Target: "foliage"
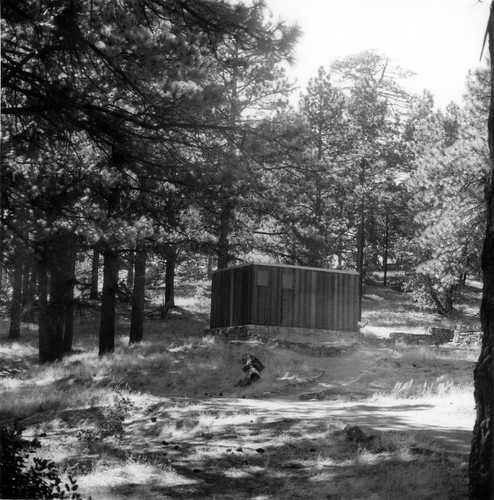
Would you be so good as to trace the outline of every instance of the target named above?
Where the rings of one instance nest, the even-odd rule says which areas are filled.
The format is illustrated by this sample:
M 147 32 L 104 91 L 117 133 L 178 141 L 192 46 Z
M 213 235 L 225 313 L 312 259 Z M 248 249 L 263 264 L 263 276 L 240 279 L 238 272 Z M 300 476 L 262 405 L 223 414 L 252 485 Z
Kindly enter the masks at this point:
M 467 273 L 475 275 L 479 274 L 481 244 L 483 233 L 483 196 L 480 188 L 487 164 L 487 145 L 478 129 L 478 119 L 482 106 L 473 92 L 466 96 L 468 105 L 463 109 L 452 103 L 445 112 L 429 110 L 416 115 L 412 134 L 415 144 L 413 153 L 416 169 L 408 181 L 407 186 L 413 199 L 410 205 L 415 214 L 416 233 L 412 246 L 415 260 L 417 277 L 413 281 L 415 293 L 433 305 L 442 314 L 451 314 L 454 309 L 455 296 L 464 281 Z
M 98 421 L 95 429 L 90 428 L 86 428 L 79 430 L 77 438 L 89 448 L 95 441 L 103 440 L 108 437 L 115 437 L 120 440 L 123 438 L 124 433 L 123 422 L 129 415 L 133 404 L 129 397 L 124 396 L 117 388 L 114 398 L 113 404 L 108 407 L 105 411 L 102 419 Z
M 83 498 L 78 491 L 77 481 L 69 475 L 68 482 L 63 482 L 53 462 L 37 457 L 32 458 L 32 464 L 28 464 L 29 456 L 42 446 L 37 439 L 29 441 L 22 438 L 22 429 L 18 427 L 8 428 L 0 427 L 0 434 L 2 454 L 1 459 L 1 478 L 0 493 L 3 498 L 30 499 L 48 499 L 52 498 L 78 500 Z
M 310 80 L 305 93 L 301 97 L 298 113 L 285 113 L 285 134 L 291 133 L 290 128 L 298 129 L 298 136 L 294 137 L 290 149 L 284 159 L 284 168 L 274 169 L 269 178 L 271 186 L 270 193 L 274 202 L 270 210 L 273 215 L 276 228 L 270 251 L 289 263 L 320 267 L 331 266 L 335 258 L 342 258 L 349 229 L 347 217 L 348 207 L 345 202 L 351 190 L 346 175 L 349 163 L 347 158 L 351 139 L 349 123 L 345 116 L 346 101 L 341 91 L 334 86 L 325 70 L 320 68 L 317 77 Z

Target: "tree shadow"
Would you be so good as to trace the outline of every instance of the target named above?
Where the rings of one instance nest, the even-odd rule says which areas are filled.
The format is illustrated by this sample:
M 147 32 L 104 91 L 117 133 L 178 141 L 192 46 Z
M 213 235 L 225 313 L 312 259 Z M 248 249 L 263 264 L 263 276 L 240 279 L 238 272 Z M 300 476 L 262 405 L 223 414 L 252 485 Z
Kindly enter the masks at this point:
M 320 404 L 297 404 L 291 407 L 284 402 L 270 408 L 267 404 L 249 405 L 254 401 L 208 400 L 201 409 L 198 401 L 193 405 L 194 411 L 221 414 L 227 411 L 250 408 L 251 421 L 244 421 L 233 437 L 230 430 L 218 429 L 212 437 L 204 438 L 199 435 L 158 444 L 152 449 L 144 449 L 141 445 L 138 451 L 140 458 L 153 463 L 163 460 L 180 480 L 170 484 L 156 483 L 148 485 L 154 492 L 169 498 L 253 498 L 260 495 L 269 498 L 327 498 L 335 485 L 349 481 L 366 481 L 378 494 L 381 478 L 389 476 L 389 470 L 402 470 L 404 477 L 412 470 L 412 477 L 419 470 L 433 470 L 438 477 L 443 475 L 445 484 L 453 480 L 449 475 L 454 472 L 457 476 L 447 496 L 433 498 L 461 498 L 460 494 L 466 493 L 466 477 L 453 470 L 460 463 L 466 460 L 471 433 L 463 429 L 447 429 L 432 425 L 428 427 L 411 426 L 407 419 L 395 412 L 430 410 L 431 404 L 396 404 L 384 407 L 377 404 L 359 404 L 349 405 L 337 412 Z M 383 446 L 370 445 L 349 439 L 342 429 L 346 426 L 360 425 L 366 435 L 375 437 Z M 129 495 L 128 484 L 111 486 L 112 494 L 122 497 Z M 189 408 L 185 405 L 173 415 L 167 413 L 166 418 L 179 420 L 188 414 Z M 352 498 L 350 495 L 336 498 Z M 332 480 L 323 481 L 326 476 Z

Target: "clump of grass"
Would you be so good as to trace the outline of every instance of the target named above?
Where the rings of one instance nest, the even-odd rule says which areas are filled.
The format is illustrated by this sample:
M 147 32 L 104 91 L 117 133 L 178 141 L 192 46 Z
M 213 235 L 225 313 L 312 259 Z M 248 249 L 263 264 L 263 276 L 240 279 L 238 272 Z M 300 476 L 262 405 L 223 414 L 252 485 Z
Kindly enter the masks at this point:
M 442 375 L 431 381 L 418 382 L 412 379 L 405 382 L 397 382 L 391 392 L 391 397 L 398 399 L 408 399 L 421 398 L 435 396 L 445 396 L 459 391 L 463 391 L 467 389 L 464 385 L 460 384 L 449 379 L 448 375 Z

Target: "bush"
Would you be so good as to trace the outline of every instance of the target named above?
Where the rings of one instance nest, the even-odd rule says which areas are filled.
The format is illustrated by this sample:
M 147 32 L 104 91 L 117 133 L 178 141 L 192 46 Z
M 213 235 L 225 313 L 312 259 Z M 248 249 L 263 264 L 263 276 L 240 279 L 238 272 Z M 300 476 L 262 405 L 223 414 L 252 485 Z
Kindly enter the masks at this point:
M 99 422 L 95 429 L 85 428 L 80 430 L 77 436 L 80 442 L 84 442 L 86 446 L 90 447 L 93 442 L 101 440 L 107 437 L 115 437 L 121 440 L 124 434 L 123 422 L 128 415 L 133 404 L 129 398 L 122 395 L 118 388 L 114 397 L 114 403 L 105 411 L 104 419 Z
M 46 499 L 50 498 L 78 500 L 83 497 L 77 492 L 78 486 L 75 480 L 69 475 L 67 484 L 63 482 L 53 462 L 37 457 L 33 458 L 31 466 L 27 464 L 29 458 L 41 445 L 37 439 L 29 441 L 22 438 L 22 429 L 17 425 L 12 428 L 0 427 L 0 494 L 1 498 L 25 499 Z

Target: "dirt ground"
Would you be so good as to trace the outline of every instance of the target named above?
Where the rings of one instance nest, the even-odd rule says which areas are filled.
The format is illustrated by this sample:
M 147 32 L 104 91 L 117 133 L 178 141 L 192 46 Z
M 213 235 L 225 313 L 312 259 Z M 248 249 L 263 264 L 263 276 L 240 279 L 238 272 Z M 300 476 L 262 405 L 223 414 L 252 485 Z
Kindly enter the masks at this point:
M 413 377 L 433 380 L 451 371 L 451 363 L 437 361 L 436 366 L 419 366 L 416 359 L 405 361 L 392 348 L 362 344 L 338 357 L 304 357 L 321 372 L 317 380 L 286 386 L 256 399 L 210 396 L 196 399 L 166 398 L 148 398 L 138 403 L 125 425 L 125 436 L 118 446 L 120 452 L 134 458 L 137 465 L 125 471 L 108 463 L 99 474 L 80 475 L 79 484 L 93 499 L 114 498 L 222 498 L 399 498 L 465 498 L 466 468 L 474 419 L 473 395 L 467 390 L 449 394 L 403 399 L 380 395 L 400 381 L 410 381 Z M 462 488 L 440 494 L 425 489 L 423 495 L 417 490 L 409 495 L 389 488 L 388 493 L 371 480 L 363 487 L 368 493 L 353 493 L 346 483 L 376 474 L 371 471 L 397 460 L 407 466 L 419 460 L 425 469 L 440 460 L 451 468 L 462 483 Z M 365 442 L 351 439 L 344 430 L 358 425 L 366 439 L 377 435 L 380 443 L 386 442 L 386 436 L 392 436 L 392 447 L 375 450 Z M 454 362 L 455 369 L 467 378 L 473 362 Z M 158 462 L 167 464 L 162 475 L 158 477 L 145 467 Z M 403 442 L 403 450 L 397 456 L 396 441 Z M 115 452 L 107 450 L 109 457 Z
M 279 364 L 274 368 L 268 362 L 259 382 L 245 389 L 236 386 L 242 370 L 236 358 L 244 347 L 216 345 L 211 351 L 216 356 L 235 356 L 221 365 L 234 371 L 210 370 L 215 357 L 208 357 L 209 347 L 198 353 L 207 319 L 207 300 L 198 314 L 186 315 L 182 309 L 167 321 L 164 339 L 162 322 L 148 323 L 148 343 L 130 352 L 126 346 L 113 359 L 99 360 L 88 351 L 72 362 L 66 372 L 56 367 L 41 372 L 36 366 L 36 343 L 6 346 L 8 353 L 0 367 L 4 390 L 17 397 L 16 388 L 32 385 L 63 399 L 83 391 L 79 406 L 74 402 L 51 409 L 43 402 L 20 420 L 26 438 L 40 438 L 43 456 L 77 478 L 81 494 L 94 500 L 199 499 L 237 500 L 298 499 L 401 499 L 467 499 L 467 463 L 475 416 L 472 381 L 472 373 L 479 349 L 459 350 L 451 346 L 397 346 L 385 340 L 393 330 L 425 334 L 425 325 L 444 326 L 443 320 L 417 308 L 401 293 L 375 287 L 366 297 L 365 338 L 357 344 L 342 346 L 338 352 L 312 351 L 310 345 L 297 347 L 269 342 L 258 349 Z M 121 436 L 112 435 L 91 441 L 81 439 L 81 430 L 104 426 L 114 387 L 121 384 L 128 400 Z M 463 301 L 463 321 L 477 322 L 478 288 Z M 0 424 L 12 424 L 8 409 L 0 402 Z M 106 407 L 97 397 L 92 403 L 92 391 L 108 391 Z M 201 362 L 209 365 L 208 380 L 201 380 Z M 94 342 L 91 326 L 87 325 L 87 340 Z M 279 370 L 288 359 L 290 370 Z M 191 372 L 191 380 L 182 378 Z

